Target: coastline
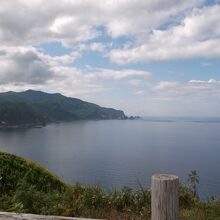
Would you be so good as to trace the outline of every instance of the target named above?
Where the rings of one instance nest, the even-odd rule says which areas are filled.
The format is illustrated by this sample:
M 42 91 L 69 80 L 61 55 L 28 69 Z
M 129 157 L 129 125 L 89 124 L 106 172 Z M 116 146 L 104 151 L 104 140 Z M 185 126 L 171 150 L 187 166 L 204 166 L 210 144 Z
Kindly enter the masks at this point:
M 20 129 L 37 128 L 42 128 L 46 126 L 51 123 L 57 123 L 66 122 L 68 121 L 53 121 L 46 123 L 47 122 L 43 123 L 35 123 L 19 124 L 8 124 L 4 122 L 5 123 L 0 123 L 0 130 L 11 129 Z M 134 120 L 141 119 L 141 117 L 139 116 L 126 116 L 126 118 L 122 119 L 123 118 L 113 119 L 95 119 L 98 120 Z M 69 122 L 78 121 L 82 121 L 82 119 L 78 119 L 80 120 L 73 120 L 67 122 Z M 83 121 L 88 120 L 92 120 L 90 119 L 83 119 Z
M 11 129 L 19 129 L 34 128 L 42 128 L 46 126 L 48 124 L 17 124 L 13 125 L 3 124 L 5 125 L 0 125 L 0 130 Z

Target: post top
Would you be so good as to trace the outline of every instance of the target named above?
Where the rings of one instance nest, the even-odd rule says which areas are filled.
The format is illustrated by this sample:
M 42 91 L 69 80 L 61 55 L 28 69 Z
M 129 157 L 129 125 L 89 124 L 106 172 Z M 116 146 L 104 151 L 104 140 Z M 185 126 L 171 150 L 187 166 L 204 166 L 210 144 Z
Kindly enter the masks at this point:
M 180 178 L 178 176 L 169 174 L 154 174 L 152 177 L 152 179 L 162 180 L 163 181 L 173 180 L 177 180 Z

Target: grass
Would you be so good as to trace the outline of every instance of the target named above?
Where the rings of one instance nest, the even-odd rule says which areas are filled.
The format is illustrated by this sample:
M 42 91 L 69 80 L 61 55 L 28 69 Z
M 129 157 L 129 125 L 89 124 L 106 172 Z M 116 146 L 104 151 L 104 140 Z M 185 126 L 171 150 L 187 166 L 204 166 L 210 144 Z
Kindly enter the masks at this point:
M 68 185 L 64 183 L 57 177 L 42 167 L 37 164 L 11 154 L 5 153 L 0 153 L 0 210 L 5 211 L 22 212 L 38 214 L 58 215 L 84 217 L 127 220 L 146 220 L 150 219 L 150 190 L 143 188 L 139 182 L 139 189 L 135 190 L 125 187 L 122 189 L 112 189 L 106 192 L 101 186 L 89 186 L 78 184 L 72 185 Z M 214 199 L 204 202 L 199 199 L 192 191 L 189 187 L 180 185 L 179 191 L 180 213 L 181 220 L 210 220 L 220 220 L 220 199 Z

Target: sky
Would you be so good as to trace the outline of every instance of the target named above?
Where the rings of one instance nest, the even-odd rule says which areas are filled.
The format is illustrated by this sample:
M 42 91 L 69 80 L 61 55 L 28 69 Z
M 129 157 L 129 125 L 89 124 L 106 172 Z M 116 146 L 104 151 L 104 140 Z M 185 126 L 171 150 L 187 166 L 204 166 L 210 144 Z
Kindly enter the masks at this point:
M 39 90 L 51 93 L 61 93 L 67 96 L 78 98 L 104 106 L 124 110 L 127 115 L 154 116 L 197 116 L 220 117 L 220 0 L 104 0 L 15 0 L 0 0 L 0 92 L 11 91 L 23 91 L 29 89 Z

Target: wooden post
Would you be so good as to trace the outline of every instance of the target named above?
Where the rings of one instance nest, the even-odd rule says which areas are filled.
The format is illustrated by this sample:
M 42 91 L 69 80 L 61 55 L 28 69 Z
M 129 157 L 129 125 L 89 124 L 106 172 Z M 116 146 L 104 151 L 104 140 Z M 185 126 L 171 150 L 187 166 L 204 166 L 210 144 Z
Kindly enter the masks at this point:
M 151 220 L 178 220 L 179 218 L 179 200 L 178 195 L 179 183 L 179 179 L 178 177 L 174 175 L 162 174 L 157 174 L 152 176 L 151 183 Z

